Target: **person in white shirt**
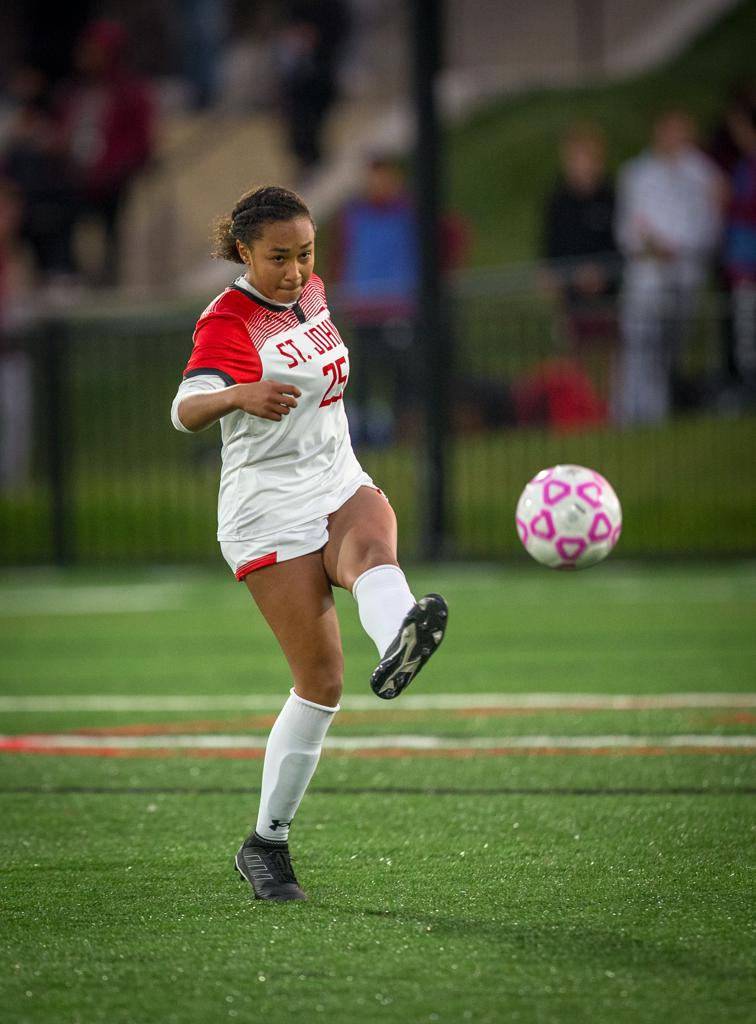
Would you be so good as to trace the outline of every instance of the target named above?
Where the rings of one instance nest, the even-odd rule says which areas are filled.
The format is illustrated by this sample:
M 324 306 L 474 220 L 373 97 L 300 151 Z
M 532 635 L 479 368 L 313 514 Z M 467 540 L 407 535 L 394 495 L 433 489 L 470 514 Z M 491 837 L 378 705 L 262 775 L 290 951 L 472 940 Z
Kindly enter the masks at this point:
M 620 329 L 622 345 L 617 393 L 614 398 L 614 417 L 621 423 L 652 423 L 664 420 L 671 410 L 671 377 L 680 360 L 685 334 L 699 289 L 705 277 L 721 233 L 722 181 L 716 166 L 694 145 L 694 124 L 687 112 L 670 109 L 659 115 L 654 124 L 652 148 L 623 166 L 617 188 L 616 236 L 625 260 L 620 305 Z
M 291 670 L 294 685 L 267 741 L 257 825 L 236 854 L 235 866 L 259 899 L 282 901 L 306 898 L 292 869 L 288 847 L 289 826 L 313 774 L 342 691 L 343 657 L 332 587 L 343 587 L 355 596 L 362 625 L 376 644 L 380 660 L 369 681 L 378 698 L 392 699 L 402 692 L 442 642 L 448 615 L 445 599 L 434 593 L 415 601 L 397 559 L 397 525 L 392 507 L 359 464 L 352 450 L 343 401 L 349 370 L 348 350 L 331 320 L 322 280 L 314 274 L 315 223 L 298 195 L 273 185 L 243 194 L 229 215 L 215 222 L 215 256 L 245 265 L 245 273 L 212 302 L 198 320 L 191 357 L 171 408 L 175 429 L 193 433 L 220 421 L 223 444 L 217 534 L 223 554 L 238 580 L 243 580 L 281 646 Z

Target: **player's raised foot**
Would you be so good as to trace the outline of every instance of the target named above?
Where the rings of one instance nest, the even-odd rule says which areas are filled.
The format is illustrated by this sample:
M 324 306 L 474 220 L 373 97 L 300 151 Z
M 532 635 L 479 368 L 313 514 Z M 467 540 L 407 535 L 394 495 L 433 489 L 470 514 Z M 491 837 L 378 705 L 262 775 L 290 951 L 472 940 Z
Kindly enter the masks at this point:
M 303 900 L 308 898 L 299 885 L 292 866 L 287 843 L 271 843 L 253 833 L 240 848 L 235 857 L 235 867 L 242 879 L 251 885 L 256 899 L 275 901 Z
M 372 674 L 370 684 L 375 694 L 382 699 L 394 699 L 405 689 L 439 646 L 444 636 L 448 619 L 448 608 L 445 599 L 437 594 L 428 594 L 417 602 L 406 615 L 395 638 Z

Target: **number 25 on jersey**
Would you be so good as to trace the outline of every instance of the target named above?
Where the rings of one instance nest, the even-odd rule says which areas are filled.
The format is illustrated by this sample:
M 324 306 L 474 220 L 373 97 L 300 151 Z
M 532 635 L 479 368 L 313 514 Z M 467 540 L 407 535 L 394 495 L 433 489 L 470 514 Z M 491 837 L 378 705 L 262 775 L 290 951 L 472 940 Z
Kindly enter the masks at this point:
M 348 379 L 347 356 L 342 356 L 332 363 L 325 364 L 322 369 L 323 375 L 329 379 L 325 393 L 320 403 L 320 407 L 325 407 L 343 399 L 343 394 Z

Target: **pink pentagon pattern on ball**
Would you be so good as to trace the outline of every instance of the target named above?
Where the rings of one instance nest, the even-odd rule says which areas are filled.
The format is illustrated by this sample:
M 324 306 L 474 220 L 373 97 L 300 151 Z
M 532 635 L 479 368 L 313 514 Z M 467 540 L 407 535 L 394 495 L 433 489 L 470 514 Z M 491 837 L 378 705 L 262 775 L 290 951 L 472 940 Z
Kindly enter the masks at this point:
M 587 547 L 586 541 L 581 537 L 562 537 L 557 540 L 555 546 L 557 551 L 562 559 L 569 562 L 575 562 L 583 553 Z
M 543 509 L 531 520 L 530 527 L 531 533 L 536 537 L 546 540 L 552 540 L 556 535 L 556 531 L 551 513 L 547 509 Z M 543 520 L 543 525 L 540 524 Z
M 546 468 L 535 474 L 522 491 L 514 516 L 520 541 L 535 560 L 552 569 L 575 570 L 589 567 L 604 559 L 619 539 L 622 526 L 621 508 L 612 486 L 600 472 L 571 462 Z
M 595 515 L 588 534 L 588 539 L 592 542 L 596 542 L 603 541 L 609 538 L 612 532 L 612 528 L 611 523 L 607 515 L 603 512 L 600 512 Z
M 581 497 L 594 509 L 600 508 L 602 503 L 603 488 L 597 481 L 580 484 L 577 488 L 577 494 Z M 593 494 L 589 493 L 591 491 L 595 492 Z
M 564 481 L 554 480 L 550 480 L 545 484 L 544 491 L 544 499 L 545 503 L 552 507 L 569 495 L 571 491 L 571 486 Z

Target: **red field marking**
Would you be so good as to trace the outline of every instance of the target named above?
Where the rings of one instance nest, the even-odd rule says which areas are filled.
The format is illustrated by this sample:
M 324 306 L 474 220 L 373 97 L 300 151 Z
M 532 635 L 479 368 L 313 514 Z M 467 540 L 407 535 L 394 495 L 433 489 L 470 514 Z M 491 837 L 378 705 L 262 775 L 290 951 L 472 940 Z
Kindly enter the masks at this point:
M 12 753 L 33 755 L 64 756 L 108 758 L 116 757 L 131 758 L 173 758 L 177 756 L 186 756 L 191 757 L 204 756 L 205 751 L 199 751 L 155 748 L 151 749 L 98 747 L 86 748 L 59 748 L 24 746 L 10 747 L 3 744 L 0 748 L 0 753 Z M 243 752 L 245 757 L 249 759 L 262 759 L 264 755 L 264 750 Z
M 232 729 L 237 730 L 270 729 L 277 718 L 276 712 L 270 714 L 222 719 L 209 719 L 156 723 L 140 723 L 118 726 L 75 728 L 65 730 L 63 734 L 97 736 L 142 736 L 166 734 L 186 734 L 228 731 Z M 457 712 L 416 709 L 407 709 L 402 712 L 386 711 L 381 712 L 343 711 L 339 713 L 334 724 L 370 724 L 390 722 L 415 721 L 424 717 L 459 717 Z
M 745 711 L 739 711 L 726 714 L 709 716 L 708 721 L 712 723 L 723 724 L 756 725 L 756 713 Z
M 752 750 L 724 747 L 628 747 L 564 748 L 566 747 L 540 748 L 507 747 L 482 749 L 460 748 L 448 748 L 437 750 L 408 750 L 404 748 L 392 748 L 351 751 L 337 751 L 325 752 L 332 755 L 362 758 L 370 758 L 443 757 L 456 759 L 480 757 L 539 756 L 551 757 L 558 756 L 625 757 L 634 755 L 645 756 L 654 756 L 676 754 L 700 754 L 708 756 L 714 754 L 755 754 Z
M 94 736 L 143 736 L 167 734 L 185 734 L 222 732 L 232 730 L 245 730 L 270 729 L 277 718 L 277 713 L 222 719 L 209 719 L 156 723 L 139 723 L 120 726 L 109 726 L 65 729 L 62 734 Z M 340 712 L 334 725 L 412 722 L 425 718 L 450 717 L 459 717 L 459 712 L 417 710 L 408 709 L 402 712 L 387 711 L 381 712 L 364 712 L 360 711 Z
M 352 724 L 376 724 L 414 722 L 420 720 L 516 717 L 549 715 L 553 713 L 579 715 L 585 712 L 613 712 L 602 706 L 578 707 L 562 707 L 505 708 L 492 706 L 456 709 L 415 709 L 368 711 L 341 711 L 335 719 L 334 727 Z M 250 730 L 271 728 L 277 717 L 275 713 L 220 719 L 205 719 L 155 723 L 139 723 L 120 726 L 89 727 L 65 730 L 65 734 L 116 736 L 143 736 L 165 734 L 184 734 L 228 731 L 234 729 Z M 756 712 L 742 711 L 727 715 L 713 715 L 709 712 L 690 715 L 689 720 L 697 724 L 708 722 L 714 724 L 756 724 Z
M 482 757 L 527 756 L 572 756 L 611 757 L 681 755 L 748 754 L 753 755 L 756 751 L 742 748 L 712 746 L 703 747 L 607 747 L 585 748 L 508 747 L 481 749 L 463 748 L 443 748 L 435 750 L 391 747 L 349 751 L 339 750 L 325 750 L 323 756 L 365 759 L 426 758 L 467 759 Z M 7 741 L 0 744 L 0 753 L 56 756 L 144 758 L 175 758 L 180 757 L 255 760 L 261 760 L 265 753 L 262 748 L 238 749 L 144 748 L 115 748 L 111 747 L 59 748 Z
M 138 723 L 121 726 L 109 726 L 65 729 L 62 734 L 94 736 L 143 736 L 167 734 L 184 734 L 222 732 L 232 730 L 245 730 L 270 729 L 277 718 L 277 713 L 222 719 L 209 719 L 156 723 Z M 339 713 L 334 725 L 364 724 L 412 722 L 425 718 L 450 717 L 466 717 L 465 712 L 408 709 L 402 712 L 389 711 L 377 712 L 348 711 Z M 495 713 L 502 709 L 490 709 Z
M 277 718 L 276 713 L 263 715 L 249 716 L 240 718 L 212 720 L 197 720 L 178 722 L 150 723 L 140 723 L 122 726 L 107 726 L 65 730 L 63 734 L 95 736 L 141 736 L 171 734 L 185 734 L 215 732 L 221 732 L 231 729 L 270 729 Z

